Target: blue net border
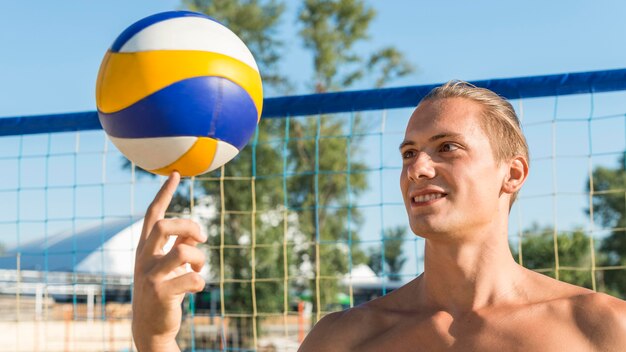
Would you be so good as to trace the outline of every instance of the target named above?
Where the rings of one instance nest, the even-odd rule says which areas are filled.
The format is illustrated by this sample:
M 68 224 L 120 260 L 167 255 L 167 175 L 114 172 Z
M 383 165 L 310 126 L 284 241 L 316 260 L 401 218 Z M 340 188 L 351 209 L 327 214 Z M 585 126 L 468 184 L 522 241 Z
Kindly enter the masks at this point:
M 304 95 L 265 98 L 262 118 L 278 118 L 292 116 L 306 116 L 332 113 L 413 107 L 433 88 L 442 84 L 425 85 Z M 595 93 L 626 90 L 626 69 L 609 70 L 497 79 L 493 79 L 469 82 L 479 87 L 487 88 L 508 99 L 530 98 Z M 11 117 L 0 118 L 0 136 L 92 130 L 102 129 L 96 111 Z

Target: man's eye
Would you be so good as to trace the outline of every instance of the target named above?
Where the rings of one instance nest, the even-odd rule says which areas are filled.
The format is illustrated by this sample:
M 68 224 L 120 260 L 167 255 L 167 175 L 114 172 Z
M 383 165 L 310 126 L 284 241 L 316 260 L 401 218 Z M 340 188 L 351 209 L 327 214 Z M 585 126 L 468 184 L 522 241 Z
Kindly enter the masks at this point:
M 451 152 L 456 150 L 460 147 L 452 143 L 445 143 L 441 146 L 440 151 L 443 152 Z
M 411 157 L 415 156 L 415 152 L 411 150 L 407 151 L 406 151 L 402 153 L 402 158 L 404 159 L 413 158 Z

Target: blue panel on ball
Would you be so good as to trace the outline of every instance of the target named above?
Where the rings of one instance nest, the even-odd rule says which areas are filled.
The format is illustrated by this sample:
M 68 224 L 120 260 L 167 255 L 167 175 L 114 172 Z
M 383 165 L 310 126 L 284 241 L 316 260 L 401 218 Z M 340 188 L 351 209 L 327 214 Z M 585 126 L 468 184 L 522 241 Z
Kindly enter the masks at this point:
M 182 136 L 206 136 L 227 142 L 241 150 L 252 136 L 256 128 L 258 115 L 254 102 L 245 90 L 231 81 L 221 77 L 204 77 L 192 78 L 177 82 L 143 99 L 123 110 L 109 114 L 99 112 L 100 122 L 107 133 L 113 137 L 128 138 L 140 138 Z
M 220 22 L 204 14 L 188 11 L 169 11 L 155 14 L 142 19 L 136 22 L 130 26 L 119 35 L 111 47 L 111 52 L 118 52 L 126 42 L 132 38 L 136 34 L 145 28 L 155 23 L 174 18 L 185 17 L 202 17 L 219 23 Z

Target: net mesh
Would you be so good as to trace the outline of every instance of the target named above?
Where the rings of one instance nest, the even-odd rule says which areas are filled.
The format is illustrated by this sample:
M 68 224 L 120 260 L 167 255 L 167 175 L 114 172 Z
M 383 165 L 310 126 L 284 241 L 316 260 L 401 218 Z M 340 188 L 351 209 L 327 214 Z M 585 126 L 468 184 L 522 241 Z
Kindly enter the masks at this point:
M 194 351 L 295 350 L 314 323 L 327 313 L 351 307 L 389 292 L 422 272 L 423 240 L 409 232 L 398 182 L 402 162 L 397 149 L 417 96 L 398 105 L 387 89 L 345 94 L 274 98 L 252 141 L 236 159 L 216 172 L 183 181 L 166 216 L 192 218 L 200 223 L 210 239 L 202 247 L 208 258 L 203 274 L 208 284 L 202 293 L 185 298 L 183 323 L 177 340 L 182 349 Z M 0 118 L 0 187 L 0 310 L 1 351 L 62 351 L 96 350 L 125 351 L 134 349 L 130 331 L 133 258 L 142 215 L 164 179 L 148 175 L 128 163 L 101 131 L 75 127 L 70 120 L 94 118 L 92 114 L 63 114 L 70 122 L 59 125 L 49 116 L 41 119 L 43 127 L 31 123 L 39 118 Z M 530 87 L 513 80 L 491 81 L 500 93 L 512 98 L 531 148 L 531 174 L 511 212 L 509 231 L 512 252 L 520 264 L 558 279 L 621 297 L 626 296 L 626 160 L 626 92 L 623 87 L 605 88 L 620 74 L 603 72 L 562 89 L 533 95 Z M 315 97 L 317 113 L 296 111 Z M 517 85 L 516 94 L 501 88 Z M 374 96 L 379 96 L 378 106 L 371 106 Z M 545 76 L 533 82 L 549 82 Z

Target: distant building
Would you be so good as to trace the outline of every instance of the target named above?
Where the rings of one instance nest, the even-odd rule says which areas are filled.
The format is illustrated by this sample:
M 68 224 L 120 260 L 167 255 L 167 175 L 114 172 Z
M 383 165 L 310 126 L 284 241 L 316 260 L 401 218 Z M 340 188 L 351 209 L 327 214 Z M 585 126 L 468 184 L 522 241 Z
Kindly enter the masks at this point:
M 128 217 L 120 219 L 106 219 L 75 230 L 66 230 L 56 234 L 39 238 L 10 249 L 0 257 L 0 294 L 14 294 L 18 291 L 24 295 L 36 295 L 44 289 L 57 301 L 85 301 L 104 298 L 105 302 L 130 302 L 132 281 L 134 270 L 135 250 L 140 237 L 143 224 L 143 217 Z M 165 248 L 167 250 L 173 245 L 175 238 L 171 238 Z
M 82 274 L 93 274 L 107 276 L 115 276 L 132 277 L 134 264 L 134 251 L 140 235 L 143 219 L 130 218 L 97 221 L 90 225 L 76 230 L 69 229 L 56 234 L 45 237 L 41 237 L 8 250 L 0 260 L 0 269 L 16 270 L 18 254 L 20 270 L 75 273 Z

